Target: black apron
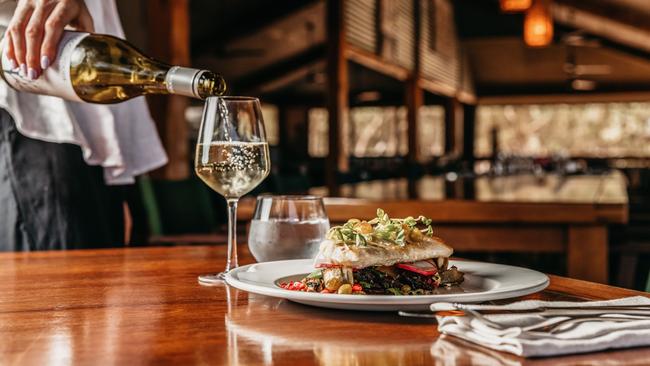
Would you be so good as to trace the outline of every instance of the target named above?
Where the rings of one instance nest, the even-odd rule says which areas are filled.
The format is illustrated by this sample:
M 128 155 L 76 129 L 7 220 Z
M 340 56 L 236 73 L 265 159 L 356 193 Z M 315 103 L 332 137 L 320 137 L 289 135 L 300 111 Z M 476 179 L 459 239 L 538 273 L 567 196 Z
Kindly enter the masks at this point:
M 124 218 L 122 188 L 105 185 L 102 167 L 86 165 L 80 147 L 72 144 L 50 143 L 25 137 L 17 131 L 13 119 L 5 110 L 0 109 L 0 251 L 21 251 L 111 247 L 122 246 L 124 242 Z

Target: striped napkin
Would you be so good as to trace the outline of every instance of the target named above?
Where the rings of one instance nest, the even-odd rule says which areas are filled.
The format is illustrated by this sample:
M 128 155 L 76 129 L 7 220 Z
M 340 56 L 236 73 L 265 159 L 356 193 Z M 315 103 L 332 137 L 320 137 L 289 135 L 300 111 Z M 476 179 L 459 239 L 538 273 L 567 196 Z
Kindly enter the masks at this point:
M 564 329 L 560 328 L 552 333 L 541 331 L 529 331 L 522 328 L 544 322 L 552 323 L 569 318 L 565 316 L 551 317 L 543 317 L 539 315 L 513 313 L 509 314 L 483 314 L 487 322 L 470 315 L 462 316 L 436 316 L 440 333 L 457 337 L 498 351 L 502 351 L 525 357 L 540 357 L 592 352 L 601 350 L 645 346 L 650 346 L 650 318 L 623 322 L 607 321 L 607 317 L 623 317 L 611 311 L 605 311 L 601 316 L 602 320 L 589 321 L 577 323 Z M 504 305 L 471 305 L 471 310 L 529 310 L 542 307 L 549 308 L 583 307 L 629 305 L 650 305 L 650 298 L 640 296 L 604 301 L 576 302 L 554 302 L 530 300 Z M 445 304 L 438 303 L 430 305 L 432 311 L 447 310 Z

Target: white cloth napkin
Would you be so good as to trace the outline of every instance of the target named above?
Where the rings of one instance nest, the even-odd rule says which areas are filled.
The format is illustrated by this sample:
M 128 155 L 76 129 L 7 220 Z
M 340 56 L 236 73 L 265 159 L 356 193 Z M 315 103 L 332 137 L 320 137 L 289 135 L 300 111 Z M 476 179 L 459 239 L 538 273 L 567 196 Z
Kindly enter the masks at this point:
M 554 317 L 543 317 L 536 315 L 512 313 L 514 314 L 482 314 L 489 322 L 470 316 L 436 316 L 440 333 L 458 337 L 489 348 L 526 357 L 539 357 L 591 352 L 600 350 L 644 346 L 650 346 L 650 319 L 636 320 L 622 323 L 604 320 L 583 322 L 564 330 L 560 329 L 552 334 L 539 331 L 528 331 L 521 328 L 544 321 L 553 322 L 568 318 L 564 316 Z M 650 298 L 639 296 L 605 301 L 577 302 L 555 302 L 531 300 L 518 302 L 506 305 L 470 305 L 472 310 L 527 310 L 541 307 L 550 308 L 604 306 L 629 305 L 650 305 Z M 431 304 L 431 311 L 445 310 L 445 304 Z M 602 311 L 607 316 L 618 316 L 614 311 Z M 493 326 L 490 322 L 499 324 L 503 329 Z

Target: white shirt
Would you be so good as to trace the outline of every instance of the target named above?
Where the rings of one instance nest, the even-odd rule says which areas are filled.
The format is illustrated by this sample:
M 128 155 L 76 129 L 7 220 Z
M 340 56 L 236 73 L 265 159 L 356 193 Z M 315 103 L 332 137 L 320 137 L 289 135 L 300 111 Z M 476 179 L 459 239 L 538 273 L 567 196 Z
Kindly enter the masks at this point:
M 56 97 L 37 95 L 14 90 L 2 79 L 0 85 L 0 107 L 8 111 L 13 118 L 20 133 L 28 137 L 50 142 L 75 144 L 81 147 L 85 161 L 90 165 L 101 165 L 104 169 L 104 177 L 107 184 L 116 185 L 133 183 L 136 176 L 159 167 L 167 163 L 167 158 L 144 98 L 140 97 L 114 105 L 103 105 L 66 101 Z M 124 39 L 124 34 L 114 0 L 86 0 L 87 7 L 93 19 L 96 33 L 109 34 Z M 15 0 L 0 0 L 0 24 L 7 24 L 15 7 Z

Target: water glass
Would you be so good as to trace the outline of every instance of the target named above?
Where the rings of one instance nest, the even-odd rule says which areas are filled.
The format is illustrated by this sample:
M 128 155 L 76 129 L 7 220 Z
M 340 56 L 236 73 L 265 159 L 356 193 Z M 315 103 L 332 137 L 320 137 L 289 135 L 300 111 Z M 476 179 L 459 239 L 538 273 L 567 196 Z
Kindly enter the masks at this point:
M 254 215 L 250 228 L 248 242 L 250 251 L 258 262 L 291 259 L 313 258 L 317 254 L 319 245 L 324 238 L 330 226 L 322 198 L 315 196 L 284 196 L 260 195 L 257 199 Z

